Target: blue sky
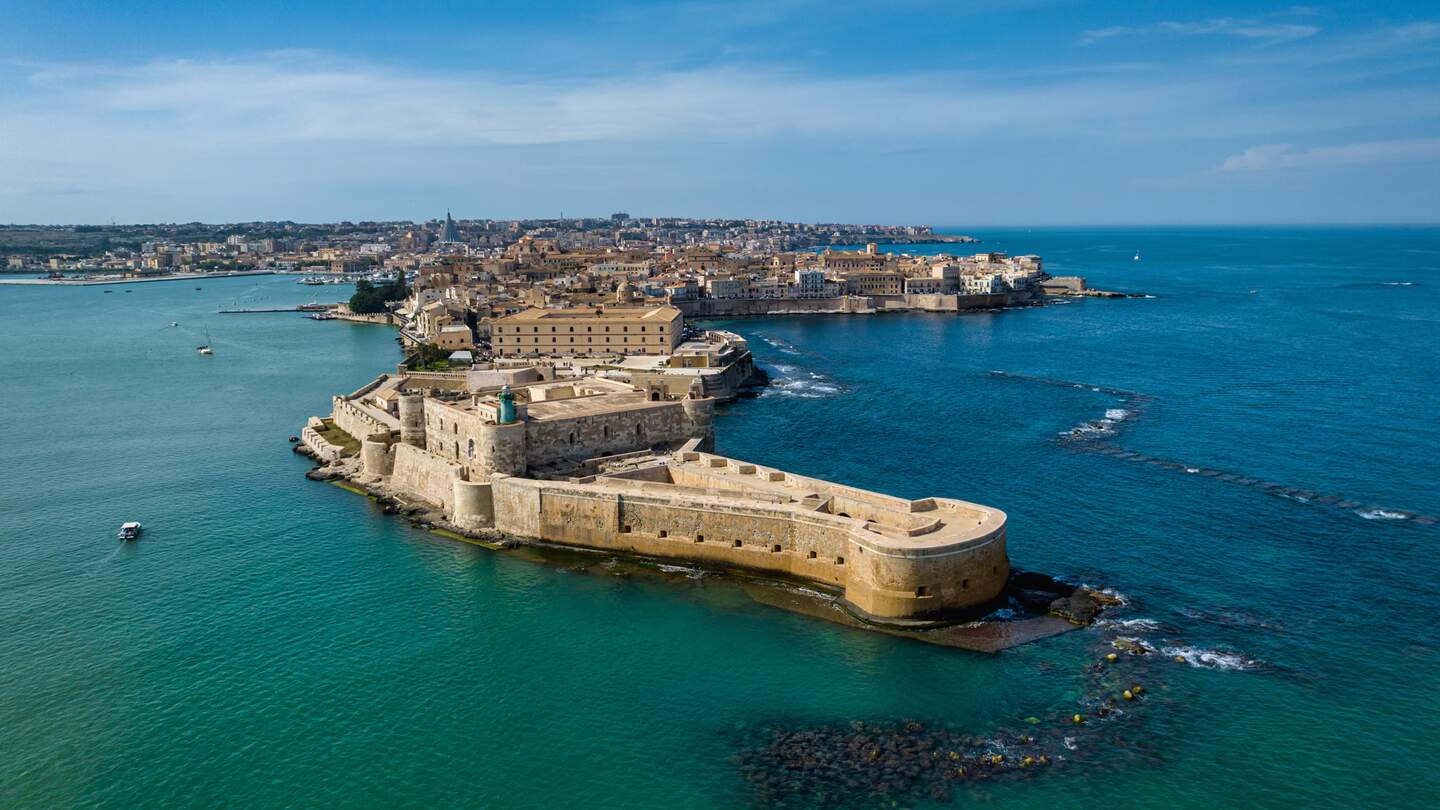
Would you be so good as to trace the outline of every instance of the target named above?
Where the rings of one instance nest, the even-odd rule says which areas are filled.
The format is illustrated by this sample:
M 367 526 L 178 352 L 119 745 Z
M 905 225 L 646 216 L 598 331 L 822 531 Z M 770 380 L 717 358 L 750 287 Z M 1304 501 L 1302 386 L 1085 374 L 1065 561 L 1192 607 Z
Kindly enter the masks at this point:
M 1440 8 L 1433 3 L 1328 3 L 1302 6 L 1237 3 L 893 0 L 887 3 L 749 1 L 496 3 L 230 2 L 5 2 L 0 3 L 0 222 L 100 222 L 427 219 L 450 208 L 460 217 L 576 216 L 610 213 L 965 225 L 1006 224 L 1440 222 Z

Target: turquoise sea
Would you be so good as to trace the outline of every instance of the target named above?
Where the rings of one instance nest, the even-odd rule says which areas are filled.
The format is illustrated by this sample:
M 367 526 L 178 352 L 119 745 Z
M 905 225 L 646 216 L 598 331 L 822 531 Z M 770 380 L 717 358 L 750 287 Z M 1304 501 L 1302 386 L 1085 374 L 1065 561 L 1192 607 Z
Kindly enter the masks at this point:
M 783 798 L 793 804 L 1171 807 L 1431 807 L 1439 805 L 1440 701 L 1440 424 L 1440 228 L 1294 229 L 989 229 L 978 248 L 1042 254 L 1050 271 L 1156 296 L 964 315 L 822 316 L 724 322 L 746 336 L 775 385 L 719 416 L 718 449 L 731 455 L 900 495 L 964 497 L 1006 510 L 1014 564 L 1112 588 L 1129 602 L 1096 626 L 990 657 L 875 635 L 763 606 L 715 577 L 630 578 L 519 559 L 421 532 L 346 490 L 306 480 L 286 437 L 399 357 L 391 330 L 287 315 L 216 315 L 216 307 L 278 305 L 349 294 L 274 277 L 78 288 L 0 288 L 0 356 L 6 424 L 0 471 L 0 807 L 331 806 L 737 807 Z M 1058 761 L 1015 777 L 953 783 L 945 793 L 875 795 L 863 784 L 794 782 L 791 792 L 756 792 L 756 754 L 772 736 L 902 722 L 984 737 L 1020 727 L 1052 744 Z M 1114 684 L 1089 671 L 1119 637 L 1155 652 L 1121 661 L 1148 691 L 1120 715 L 1068 729 L 1062 719 L 1094 708 Z M 128 518 L 145 522 L 143 540 L 121 546 L 113 533 Z M 208 330 L 216 355 L 195 355 Z

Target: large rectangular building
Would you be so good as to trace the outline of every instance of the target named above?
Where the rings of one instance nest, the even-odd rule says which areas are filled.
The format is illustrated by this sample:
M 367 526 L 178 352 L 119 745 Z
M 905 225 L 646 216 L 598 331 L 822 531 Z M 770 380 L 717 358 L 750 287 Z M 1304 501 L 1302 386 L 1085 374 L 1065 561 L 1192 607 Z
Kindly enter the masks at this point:
M 532 308 L 494 321 L 491 328 L 492 349 L 497 356 L 517 356 L 555 354 L 567 355 L 600 353 L 668 355 L 682 342 L 683 316 L 677 307 L 656 307 L 624 307 L 549 309 Z

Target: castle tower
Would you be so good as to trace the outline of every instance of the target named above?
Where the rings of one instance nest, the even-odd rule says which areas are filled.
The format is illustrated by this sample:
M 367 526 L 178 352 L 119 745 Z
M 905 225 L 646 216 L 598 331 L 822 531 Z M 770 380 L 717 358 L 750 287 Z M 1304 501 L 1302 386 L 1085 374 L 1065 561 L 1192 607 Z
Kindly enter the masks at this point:
M 714 399 L 704 396 L 698 378 L 693 381 L 687 398 L 681 401 L 689 434 L 693 437 L 700 438 L 701 442 L 698 449 L 705 452 L 714 452 Z
M 401 426 L 401 439 L 403 443 L 422 448 L 426 447 L 426 434 L 424 412 L 424 397 L 416 394 L 406 394 L 399 397 L 398 404 L 399 415 Z

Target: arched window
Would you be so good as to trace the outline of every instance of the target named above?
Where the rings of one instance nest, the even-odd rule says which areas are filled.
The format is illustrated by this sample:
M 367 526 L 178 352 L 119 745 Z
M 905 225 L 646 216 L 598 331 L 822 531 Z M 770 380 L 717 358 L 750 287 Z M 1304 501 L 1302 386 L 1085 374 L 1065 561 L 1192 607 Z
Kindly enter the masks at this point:
M 568 439 L 569 443 L 572 447 L 575 445 L 576 439 L 575 433 L 573 431 L 569 433 Z
M 602 427 L 602 433 L 603 437 L 607 439 L 610 438 L 611 432 L 610 428 L 607 424 Z
M 467 445 L 467 457 L 473 460 L 475 453 L 475 442 L 473 438 L 468 440 Z
M 644 440 L 645 434 L 643 424 L 637 423 L 635 426 L 635 435 L 637 440 Z

